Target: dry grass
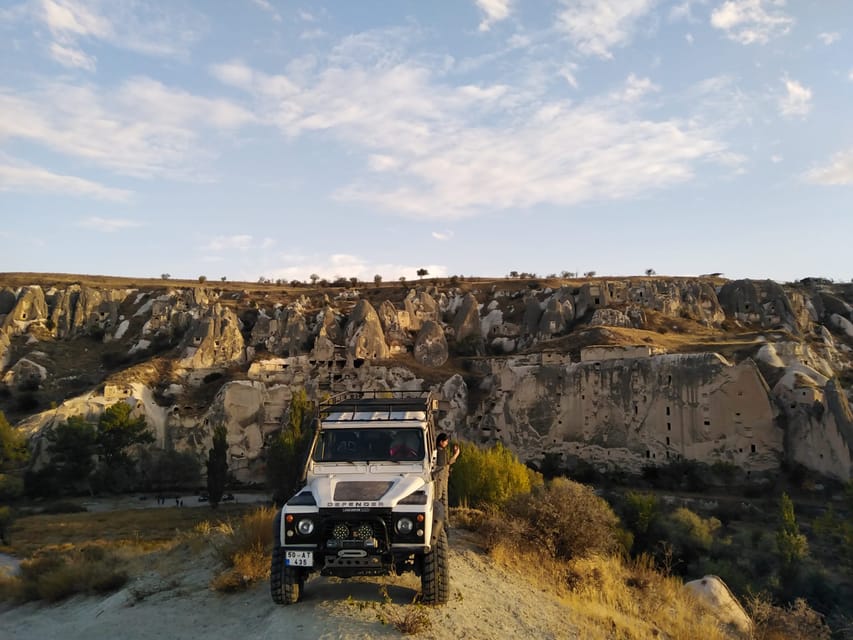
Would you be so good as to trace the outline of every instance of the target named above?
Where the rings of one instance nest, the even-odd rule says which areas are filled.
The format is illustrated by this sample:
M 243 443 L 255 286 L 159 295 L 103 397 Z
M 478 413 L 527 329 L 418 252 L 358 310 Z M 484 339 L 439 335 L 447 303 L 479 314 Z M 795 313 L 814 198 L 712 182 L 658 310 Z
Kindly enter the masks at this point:
M 544 557 L 539 553 L 521 550 L 515 545 L 496 542 L 489 553 L 505 571 L 518 571 L 513 567 L 526 566 L 524 577 L 537 586 L 549 585 L 565 602 L 572 611 L 572 621 L 578 631 L 578 636 L 591 640 L 643 640 L 658 637 L 680 640 L 695 640 L 698 628 L 702 630 L 702 640 L 730 640 L 734 636 L 684 588 L 680 579 L 664 575 L 657 571 L 648 559 L 630 562 L 616 556 L 592 556 L 565 561 Z
M 420 604 L 413 603 L 406 606 L 399 606 L 393 605 L 391 597 L 388 593 L 387 586 L 383 586 L 380 590 L 383 602 L 377 613 L 377 617 L 382 624 L 389 624 L 406 636 L 429 631 L 432 627 L 432 621 L 426 607 Z
M 255 582 L 269 577 L 270 563 L 270 556 L 273 540 L 272 526 L 276 510 L 271 507 L 264 507 L 246 514 L 235 525 L 222 526 L 220 536 L 212 538 L 217 556 L 226 569 L 214 577 L 210 587 L 219 592 L 230 592 L 244 589 Z
M 229 505 L 227 509 L 220 508 L 215 513 L 203 508 L 136 509 L 93 513 L 69 513 L 26 516 L 16 519 L 11 532 L 11 544 L 3 550 L 22 559 L 20 575 L 0 574 L 0 601 L 43 600 L 53 602 L 78 593 L 94 594 L 112 591 L 123 586 L 131 576 L 149 569 L 163 553 L 187 544 L 197 553 L 210 549 L 209 540 L 217 535 L 226 538 L 235 531 L 227 521 L 250 511 L 249 505 Z M 254 514 L 250 512 L 246 518 L 251 522 Z

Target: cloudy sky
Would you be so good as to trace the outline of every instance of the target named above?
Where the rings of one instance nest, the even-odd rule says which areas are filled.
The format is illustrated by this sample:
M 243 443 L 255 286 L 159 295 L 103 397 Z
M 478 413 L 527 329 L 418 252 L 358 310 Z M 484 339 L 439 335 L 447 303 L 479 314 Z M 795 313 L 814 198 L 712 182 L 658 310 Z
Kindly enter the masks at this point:
M 26 271 L 241 280 L 355 277 L 394 280 L 424 267 L 431 275 L 502 276 L 514 270 L 541 274 L 596 271 L 600 275 L 724 273 L 728 277 L 771 278 L 784 281 L 815 275 L 850 281 L 853 266 L 853 2 L 842 0 L 433 0 L 294 2 L 290 0 L 0 0 L 0 271 Z

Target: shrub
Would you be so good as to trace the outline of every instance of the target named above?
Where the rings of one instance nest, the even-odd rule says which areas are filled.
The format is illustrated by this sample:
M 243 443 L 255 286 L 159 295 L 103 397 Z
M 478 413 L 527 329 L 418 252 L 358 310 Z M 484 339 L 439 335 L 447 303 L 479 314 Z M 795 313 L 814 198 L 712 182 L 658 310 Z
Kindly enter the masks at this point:
M 20 566 L 20 575 L 11 580 L 17 580 L 17 584 L 7 583 L 5 588 L 0 588 L 0 593 L 14 600 L 44 600 L 50 602 L 56 602 L 78 593 L 93 594 L 110 592 L 122 587 L 127 581 L 128 575 L 120 566 L 120 560 L 113 552 L 99 545 L 90 544 L 75 548 L 67 548 L 51 547 L 40 550 L 31 558 L 22 562 Z
M 818 613 L 811 609 L 804 600 L 798 599 L 788 607 L 781 607 L 774 605 L 766 593 L 752 594 L 747 600 L 747 610 L 754 623 L 754 640 L 829 640 L 831 636 L 831 631 Z
M 529 493 L 533 485 L 541 481 L 541 476 L 524 466 L 514 454 L 498 442 L 493 448 L 483 449 L 473 444 L 463 445 L 459 458 L 452 468 L 450 476 L 449 491 L 451 503 L 475 507 L 503 505 L 515 495 Z
M 596 495 L 590 487 L 562 478 L 557 478 L 544 485 L 536 486 L 529 495 L 517 495 L 508 502 L 505 509 L 506 518 L 491 518 L 492 526 L 497 526 L 501 531 L 491 534 L 494 540 L 503 539 L 506 544 L 531 545 L 553 557 L 565 559 L 599 553 L 605 554 L 620 551 L 618 518 L 605 500 Z
M 255 582 L 269 576 L 269 557 L 273 539 L 273 521 L 276 511 L 273 507 L 262 507 L 243 516 L 236 527 L 229 527 L 225 529 L 223 541 L 214 545 L 217 556 L 225 567 L 224 571 L 214 577 L 210 586 L 215 590 L 225 592 L 241 590 Z

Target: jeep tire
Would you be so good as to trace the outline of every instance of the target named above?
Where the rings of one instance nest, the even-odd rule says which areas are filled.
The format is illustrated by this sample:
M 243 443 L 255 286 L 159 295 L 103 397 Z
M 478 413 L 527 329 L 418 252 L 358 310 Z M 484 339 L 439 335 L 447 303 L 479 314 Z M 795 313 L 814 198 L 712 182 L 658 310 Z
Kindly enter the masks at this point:
M 287 605 L 294 604 L 301 600 L 304 588 L 304 573 L 302 569 L 286 566 L 284 562 L 285 549 L 277 546 L 273 551 L 271 562 L 270 583 L 271 596 L 275 603 Z
M 449 574 L 448 543 L 446 530 L 443 526 L 431 551 L 425 554 L 423 558 L 423 568 L 421 576 L 422 587 L 421 600 L 423 604 L 437 605 L 447 603 L 449 595 Z

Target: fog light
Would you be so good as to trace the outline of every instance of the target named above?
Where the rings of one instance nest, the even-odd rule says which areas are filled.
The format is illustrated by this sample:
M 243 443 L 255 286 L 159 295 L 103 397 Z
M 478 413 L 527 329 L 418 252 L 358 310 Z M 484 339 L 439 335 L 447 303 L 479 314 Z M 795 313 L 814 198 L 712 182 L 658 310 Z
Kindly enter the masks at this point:
M 300 535 L 306 536 L 311 534 L 314 530 L 314 524 L 313 520 L 309 519 L 303 519 L 298 522 L 297 529 Z

